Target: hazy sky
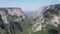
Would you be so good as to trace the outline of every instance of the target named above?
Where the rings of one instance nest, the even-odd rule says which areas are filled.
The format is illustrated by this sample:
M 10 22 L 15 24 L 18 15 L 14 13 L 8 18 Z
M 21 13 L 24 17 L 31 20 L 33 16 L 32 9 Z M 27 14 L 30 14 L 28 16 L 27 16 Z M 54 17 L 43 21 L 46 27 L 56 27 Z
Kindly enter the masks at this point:
M 44 6 L 52 4 L 59 4 L 60 2 L 60 0 L 0 0 L 0 7 L 20 7 L 24 10 L 30 10 L 30 11 L 38 9 L 38 7 Z

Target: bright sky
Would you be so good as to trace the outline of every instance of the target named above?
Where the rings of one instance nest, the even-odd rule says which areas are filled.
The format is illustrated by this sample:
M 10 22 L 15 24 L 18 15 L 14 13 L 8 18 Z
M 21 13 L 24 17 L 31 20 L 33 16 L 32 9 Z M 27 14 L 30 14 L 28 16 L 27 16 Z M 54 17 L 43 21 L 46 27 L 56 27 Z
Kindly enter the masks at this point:
M 0 7 L 20 7 L 24 10 L 30 10 L 30 11 L 38 9 L 38 7 L 44 6 L 52 4 L 59 4 L 60 2 L 60 0 L 0 0 Z

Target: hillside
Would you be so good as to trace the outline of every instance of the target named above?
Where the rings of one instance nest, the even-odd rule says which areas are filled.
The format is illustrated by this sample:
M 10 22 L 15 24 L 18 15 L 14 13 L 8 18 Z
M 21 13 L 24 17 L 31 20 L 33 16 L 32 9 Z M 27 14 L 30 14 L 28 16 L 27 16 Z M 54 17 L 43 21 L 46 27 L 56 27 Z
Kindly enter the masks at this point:
M 30 18 L 26 15 L 24 13 L 21 8 L 15 8 L 17 7 L 12 8 L 8 7 L 9 8 L 0 8 L 0 34 L 23 34 L 23 32 L 29 28 L 30 28 L 31 25 L 32 27 L 32 22 Z
M 27 12 L 27 14 L 24 12 L 23 11 L 21 8 L 15 7 L 8 7 L 0 8 L 0 34 L 60 34 L 60 4 L 55 4 L 46 6 L 42 7 L 38 7 L 40 8 L 35 11 L 31 12 Z
M 45 32 L 43 31 L 44 27 L 46 29 L 47 28 L 49 30 L 48 28 L 51 26 L 54 26 L 50 28 L 54 29 L 53 27 L 58 28 L 60 32 L 60 29 L 59 28 L 60 28 L 60 4 L 53 4 L 53 5 L 48 5 L 48 6 L 40 7 L 38 10 L 35 11 L 34 13 L 33 12 L 31 16 L 33 17 L 34 25 L 33 25 L 33 32 L 37 32 L 33 34 L 36 34 L 39 33 L 40 34 L 42 32 L 42 34 L 45 34 Z M 48 32 L 47 30 L 44 30 L 47 31 L 46 34 L 48 34 L 47 32 Z M 48 27 L 47 27 L 48 26 Z M 39 32 L 38 32 L 39 31 Z M 43 32 L 44 32 L 44 33 Z

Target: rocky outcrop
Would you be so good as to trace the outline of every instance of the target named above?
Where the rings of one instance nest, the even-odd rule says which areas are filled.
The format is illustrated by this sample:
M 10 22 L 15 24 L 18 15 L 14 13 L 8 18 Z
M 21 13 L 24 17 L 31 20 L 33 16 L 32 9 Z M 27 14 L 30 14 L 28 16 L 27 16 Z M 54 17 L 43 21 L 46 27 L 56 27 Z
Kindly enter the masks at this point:
M 0 34 L 25 34 L 26 31 L 29 32 L 27 31 L 29 27 L 29 30 L 32 25 L 32 21 L 28 15 L 27 17 L 26 13 L 25 15 L 21 8 L 15 7 L 5 7 L 7 8 L 3 7 L 5 8 L 0 8 Z
M 8 23 L 10 22 L 8 22 L 9 20 L 8 21 L 9 17 L 8 19 L 9 15 L 15 15 L 19 18 L 21 19 L 19 20 L 24 19 L 25 19 L 23 11 L 22 12 L 21 8 L 11 8 L 7 7 L 9 8 L 0 8 L 0 13 L 3 20 L 3 22 Z
M 47 24 L 51 24 L 51 25 L 58 27 L 58 25 L 60 25 L 60 4 L 49 5 L 49 6 L 42 7 L 37 10 L 36 13 L 32 14 L 34 19 L 33 19 L 33 22 L 35 20 L 35 22 L 41 24 L 41 27 L 40 28 L 38 28 L 40 25 L 39 26 L 37 26 L 38 24 L 36 26 L 34 26 L 34 33 L 35 31 L 38 31 L 42 29 L 42 27 L 44 27 L 47 26 Z M 36 29 L 39 29 L 39 30 Z M 36 26 L 37 26 L 37 27 Z
M 5 29 L 6 34 L 11 34 L 11 32 L 13 32 L 14 29 L 14 27 L 17 28 L 17 26 L 22 30 L 22 26 L 18 23 L 18 21 L 24 21 L 25 20 L 25 15 L 21 8 L 17 8 L 17 7 L 9 7 L 8 8 L 6 7 L 6 8 L 0 8 L 0 30 Z M 13 25 L 13 23 L 17 23 Z M 14 25 L 16 25 L 16 27 Z M 18 25 L 19 25 L 19 26 Z

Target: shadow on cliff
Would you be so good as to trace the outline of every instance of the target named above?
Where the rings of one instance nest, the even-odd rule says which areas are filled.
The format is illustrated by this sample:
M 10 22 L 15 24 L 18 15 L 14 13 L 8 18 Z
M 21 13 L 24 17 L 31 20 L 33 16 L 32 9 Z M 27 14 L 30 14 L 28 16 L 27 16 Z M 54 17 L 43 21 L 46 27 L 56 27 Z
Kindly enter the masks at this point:
M 22 32 L 23 32 L 23 30 L 21 24 L 17 22 L 13 22 L 15 23 L 11 24 L 11 26 L 13 30 L 16 29 Z

